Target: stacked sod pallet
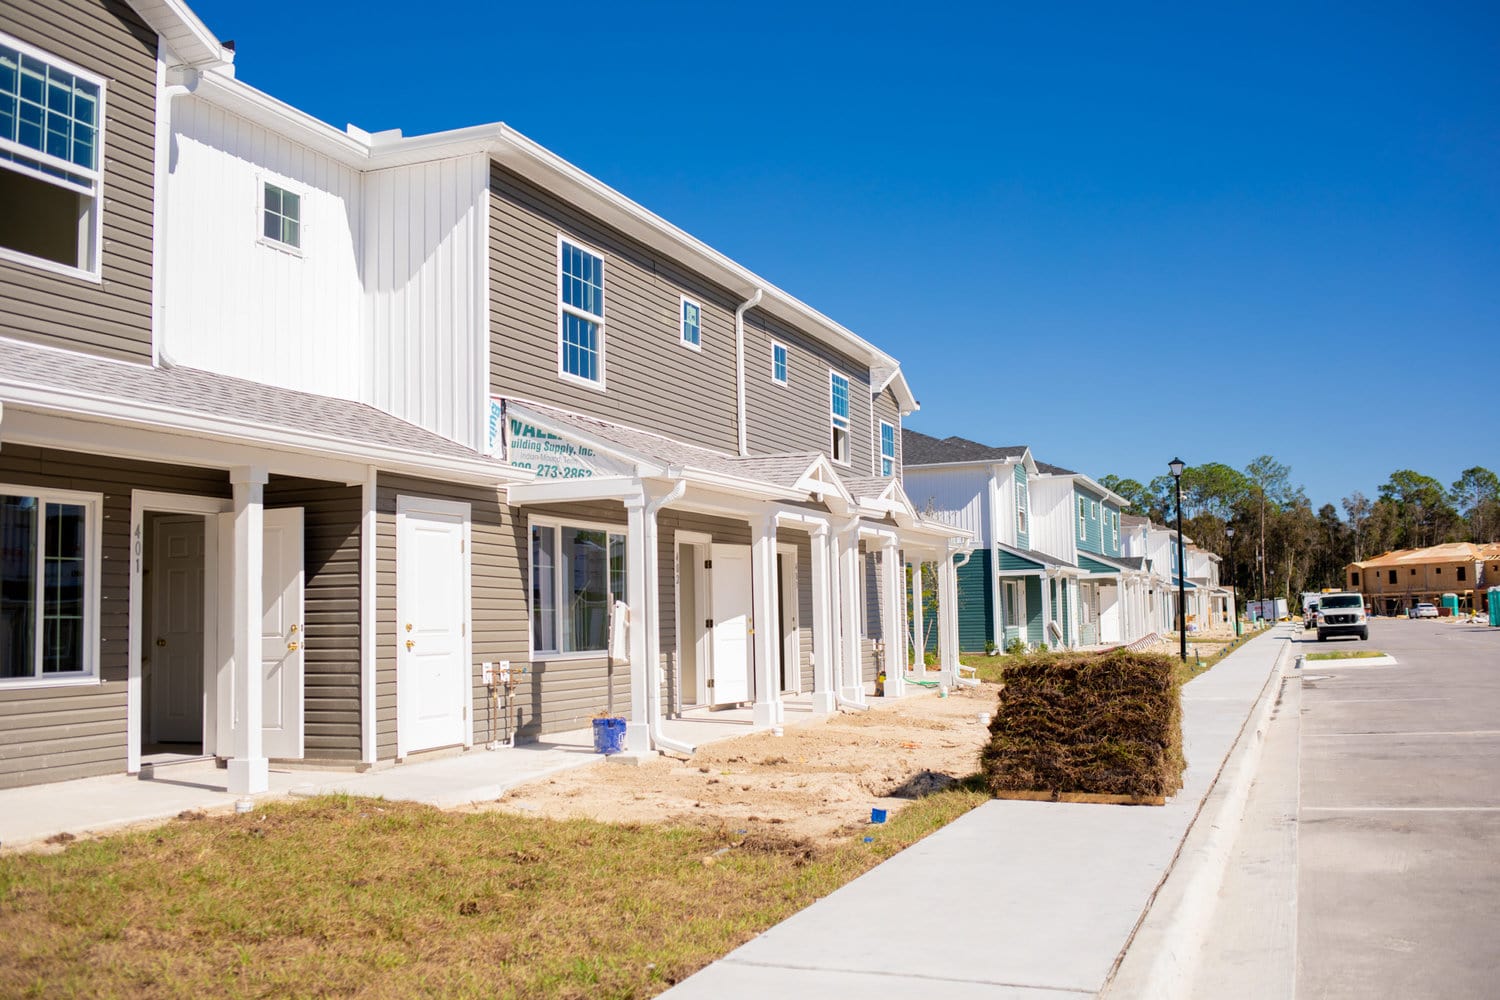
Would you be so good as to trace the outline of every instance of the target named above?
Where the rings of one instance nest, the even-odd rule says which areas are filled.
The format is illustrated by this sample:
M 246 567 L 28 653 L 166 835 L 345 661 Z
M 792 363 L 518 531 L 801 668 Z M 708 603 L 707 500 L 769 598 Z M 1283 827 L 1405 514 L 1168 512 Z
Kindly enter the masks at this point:
M 1032 657 L 1006 667 L 999 709 L 990 726 L 990 741 L 981 754 L 982 769 L 991 791 L 999 797 L 1159 804 L 1181 787 L 1185 762 L 1182 750 L 1180 688 L 1173 659 L 1163 655 L 1119 649 L 1106 655 L 1070 654 Z

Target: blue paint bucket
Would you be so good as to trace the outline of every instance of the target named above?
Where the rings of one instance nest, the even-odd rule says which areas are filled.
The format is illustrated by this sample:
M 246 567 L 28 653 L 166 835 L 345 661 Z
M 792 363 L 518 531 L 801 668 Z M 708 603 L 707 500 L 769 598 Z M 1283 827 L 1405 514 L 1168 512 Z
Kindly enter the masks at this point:
M 877 824 L 885 823 L 887 819 L 887 810 L 878 808 L 871 808 L 870 823 Z

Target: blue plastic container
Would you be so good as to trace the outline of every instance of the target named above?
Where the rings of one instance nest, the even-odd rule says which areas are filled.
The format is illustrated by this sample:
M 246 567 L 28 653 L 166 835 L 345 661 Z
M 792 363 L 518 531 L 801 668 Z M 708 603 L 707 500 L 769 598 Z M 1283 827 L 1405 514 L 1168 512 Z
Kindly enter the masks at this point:
M 594 740 L 594 748 L 596 752 L 607 755 L 622 752 L 625 748 L 626 720 L 622 718 L 596 718 L 592 720 Z
M 885 823 L 887 819 L 887 810 L 878 808 L 872 808 L 870 822 L 873 824 Z

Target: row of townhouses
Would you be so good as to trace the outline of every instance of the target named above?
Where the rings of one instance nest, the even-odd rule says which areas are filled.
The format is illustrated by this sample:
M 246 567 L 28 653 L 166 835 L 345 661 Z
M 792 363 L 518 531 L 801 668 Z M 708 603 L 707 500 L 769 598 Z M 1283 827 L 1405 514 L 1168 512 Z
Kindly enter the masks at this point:
M 180 0 L 13 0 L 0 7 L 0 731 L 0 787 L 138 770 L 162 753 L 220 757 L 231 792 L 264 790 L 270 760 L 370 766 L 488 740 L 502 689 L 505 727 L 523 740 L 583 726 L 604 711 L 628 718 L 628 750 L 691 749 L 672 725 L 694 707 L 742 705 L 752 724 L 777 725 L 790 703 L 813 713 L 862 706 L 887 668 L 886 695 L 902 693 L 909 627 L 957 683 L 956 553 L 972 544 L 945 521 L 919 515 L 900 486 L 902 420 L 918 407 L 896 359 L 501 123 L 421 136 L 334 128 L 236 79 L 233 55 Z
M 993 447 L 960 437 L 937 438 L 903 428 L 904 485 L 909 498 L 929 516 L 948 522 L 976 540 L 976 549 L 958 568 L 957 613 L 961 649 L 1066 648 L 1124 644 L 1176 629 L 1179 582 L 1186 599 L 1185 620 L 1189 629 L 1228 628 L 1234 615 L 1233 595 L 1220 582 L 1220 557 L 1184 540 L 1185 575 L 1179 569 L 1176 532 L 1124 511 L 1128 502 L 1086 475 L 1036 460 L 1028 446 Z
M 627 718 L 627 752 L 692 751 L 682 720 L 695 711 L 737 705 L 748 726 L 868 705 L 881 674 L 888 697 L 922 674 L 958 684 L 960 648 L 1117 644 L 1171 628 L 1176 567 L 1165 530 L 1122 514 L 1123 500 L 1087 476 L 1034 461 L 1029 450 L 929 438 L 902 426 L 919 406 L 896 358 L 501 123 L 417 136 L 334 128 L 236 79 L 233 54 L 181 0 L 10 0 L 0 13 L 0 788 L 118 772 L 193 755 L 223 760 L 229 791 L 266 789 L 270 760 L 370 768 L 437 751 L 579 729 L 602 713 Z M 1215 558 L 1193 549 L 1186 577 L 1201 622 L 1223 612 Z

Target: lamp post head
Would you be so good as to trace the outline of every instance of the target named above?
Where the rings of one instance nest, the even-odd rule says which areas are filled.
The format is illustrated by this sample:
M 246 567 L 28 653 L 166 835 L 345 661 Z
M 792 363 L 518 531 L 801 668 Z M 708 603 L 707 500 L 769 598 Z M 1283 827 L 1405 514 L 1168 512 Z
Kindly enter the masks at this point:
M 1180 458 L 1174 458 L 1169 464 L 1169 468 L 1171 473 L 1174 478 L 1180 478 L 1184 470 L 1185 465 Z
M 1232 526 L 1228 526 L 1225 530 L 1226 530 L 1226 537 L 1232 540 L 1235 534 L 1235 530 Z

